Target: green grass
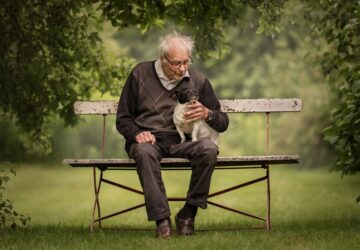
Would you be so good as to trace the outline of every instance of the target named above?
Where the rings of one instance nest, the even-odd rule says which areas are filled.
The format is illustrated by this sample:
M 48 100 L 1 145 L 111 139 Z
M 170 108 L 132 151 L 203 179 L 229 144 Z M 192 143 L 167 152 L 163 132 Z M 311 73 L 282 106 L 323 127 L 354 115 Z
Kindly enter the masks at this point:
M 199 231 L 195 237 L 175 237 L 166 241 L 157 240 L 154 236 L 154 222 L 147 222 L 145 208 L 103 222 L 104 229 L 89 233 L 88 227 L 91 215 L 93 196 L 91 169 L 74 169 L 65 165 L 47 166 L 22 165 L 17 170 L 17 176 L 11 179 L 7 186 L 6 197 L 15 201 L 14 206 L 18 212 L 30 214 L 32 220 L 30 226 L 14 230 L 8 229 L 0 231 L 0 249 L 152 249 L 356 249 L 360 249 L 360 204 L 354 201 L 360 191 L 360 179 L 356 176 L 340 178 L 339 173 L 329 173 L 328 169 L 305 170 L 298 166 L 273 166 L 271 172 L 272 214 L 272 229 L 269 233 L 263 230 L 216 231 Z M 259 183 L 253 186 L 229 193 L 213 200 L 263 217 L 265 213 L 265 183 Z M 234 227 L 259 226 L 259 222 L 248 219 L 238 215 L 209 206 L 208 210 L 200 210 L 196 222 L 197 229 L 214 229 Z M 143 199 L 140 195 L 127 193 L 119 189 L 114 189 L 104 184 L 101 189 L 102 214 L 114 212 L 122 208 L 142 203 Z M 228 187 L 263 175 L 263 172 L 246 170 L 228 171 L 223 170 L 214 173 L 211 191 L 217 191 L 221 187 Z M 163 173 L 168 196 L 185 196 L 190 173 L 169 171 Z M 107 178 L 140 188 L 135 172 L 112 172 Z M 182 206 L 182 202 L 171 203 L 173 217 Z M 150 229 L 141 231 L 131 230 L 119 230 L 126 227 L 140 227 Z

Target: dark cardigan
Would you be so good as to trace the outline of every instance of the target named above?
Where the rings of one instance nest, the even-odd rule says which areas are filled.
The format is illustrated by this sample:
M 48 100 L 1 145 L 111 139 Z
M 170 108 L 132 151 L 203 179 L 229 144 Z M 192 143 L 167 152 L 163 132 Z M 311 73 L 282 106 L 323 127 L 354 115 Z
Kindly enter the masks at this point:
M 131 72 L 123 88 L 120 98 L 117 112 L 116 123 L 116 129 L 126 138 L 126 150 L 128 150 L 130 144 L 135 142 L 135 136 L 142 131 L 149 131 L 155 135 L 157 143 L 165 147 L 173 143 L 179 143 L 180 140 L 175 127 L 172 117 L 176 101 L 171 95 L 176 91 L 185 88 L 193 88 L 199 93 L 199 100 L 204 106 L 213 111 L 214 115 L 212 120 L 208 122 L 210 126 L 220 133 L 227 129 L 229 121 L 228 117 L 226 113 L 221 112 L 220 104 L 207 78 L 197 71 L 190 69 L 189 72 L 190 77 L 184 77 L 180 83 L 173 89 L 167 90 L 160 81 L 155 70 L 154 61 L 137 64 Z

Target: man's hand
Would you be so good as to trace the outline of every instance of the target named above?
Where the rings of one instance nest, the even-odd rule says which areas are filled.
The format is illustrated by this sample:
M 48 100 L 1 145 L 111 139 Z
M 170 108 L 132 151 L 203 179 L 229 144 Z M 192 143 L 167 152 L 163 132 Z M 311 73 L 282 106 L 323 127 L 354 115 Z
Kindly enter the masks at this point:
M 151 132 L 147 131 L 144 131 L 136 135 L 135 139 L 137 143 L 149 143 L 153 145 L 156 141 L 155 137 Z
M 187 122 L 192 122 L 198 120 L 202 120 L 200 119 L 206 120 L 208 117 L 209 110 L 200 103 L 201 102 L 196 101 L 196 102 L 188 104 L 187 104 L 186 108 L 187 106 L 188 111 L 184 113 L 184 118 L 186 121 Z

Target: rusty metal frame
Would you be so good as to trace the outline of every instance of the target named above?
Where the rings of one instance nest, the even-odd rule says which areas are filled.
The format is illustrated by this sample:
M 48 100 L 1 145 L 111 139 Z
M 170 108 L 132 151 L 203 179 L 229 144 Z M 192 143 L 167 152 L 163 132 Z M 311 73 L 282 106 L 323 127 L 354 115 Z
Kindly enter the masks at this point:
M 94 190 L 95 198 L 93 206 L 92 218 L 92 222 L 90 225 L 90 231 L 93 232 L 95 221 L 95 214 L 96 208 L 98 213 L 98 218 L 102 217 L 101 216 L 100 204 L 99 199 L 99 195 L 100 191 L 101 183 L 103 179 L 103 171 L 100 172 L 100 177 L 97 185 L 96 176 L 96 168 L 97 167 L 93 166 L 93 176 Z M 105 157 L 105 153 L 106 133 L 106 114 L 103 114 L 102 134 L 102 141 L 100 151 L 101 149 L 101 157 L 103 158 Z M 99 221 L 99 226 L 101 229 L 101 221 Z
M 260 228 L 270 230 L 270 193 L 269 170 L 269 166 L 265 164 L 261 167 L 264 168 L 266 172 L 265 176 L 258 178 L 233 186 L 209 194 L 208 198 L 210 199 L 214 197 L 222 195 L 226 193 L 258 183 L 263 181 L 267 181 L 266 190 L 267 195 L 266 208 L 266 217 L 264 218 L 258 216 L 253 214 L 226 206 L 222 204 L 216 203 L 210 200 L 207 200 L 207 204 L 229 211 L 264 222 L 265 226 Z M 100 188 L 102 182 L 140 195 L 144 195 L 143 191 L 115 182 L 105 178 L 104 177 L 103 172 L 106 170 L 100 170 L 100 176 L 97 184 L 95 190 L 95 199 L 93 209 L 93 219 L 89 229 L 93 232 L 96 223 L 98 223 L 100 229 L 101 227 L 101 221 L 110 218 L 145 206 L 145 202 L 119 211 L 114 213 L 103 216 L 101 216 L 100 209 L 99 198 Z M 168 201 L 175 202 L 186 201 L 186 198 L 182 197 L 168 197 Z M 97 218 L 95 218 L 95 211 L 97 208 Z
M 262 227 L 256 227 L 252 229 L 266 229 L 268 232 L 271 228 L 270 211 L 270 171 L 269 164 L 264 164 L 256 168 L 261 168 L 265 169 L 265 176 L 248 181 L 222 190 L 208 194 L 208 198 L 219 196 L 229 192 L 255 184 L 259 182 L 266 181 L 266 214 L 265 219 L 256 215 L 229 207 L 207 200 L 207 204 L 229 211 L 264 222 L 266 226 Z M 138 190 L 128 186 L 105 179 L 103 173 L 107 169 L 100 169 L 99 167 L 100 173 L 99 179 L 97 182 L 96 167 L 94 165 L 93 170 L 94 191 L 95 197 L 93 206 L 92 219 L 90 226 L 90 231 L 93 232 L 96 222 L 101 229 L 101 221 L 113 217 L 145 206 L 145 202 L 102 217 L 101 218 L 101 213 L 99 197 L 100 193 L 101 183 L 103 182 L 108 184 L 137 194 L 144 195 L 143 191 Z M 103 159 L 105 157 L 106 121 L 106 116 L 104 113 L 103 118 L 103 125 L 102 136 L 101 153 Z M 269 153 L 269 117 L 270 113 L 266 111 L 266 135 L 265 152 L 267 156 Z M 186 201 L 186 198 L 180 197 L 168 197 L 168 201 L 172 201 L 176 202 L 181 201 Z M 94 217 L 97 209 L 97 218 Z M 240 169 L 248 169 L 246 168 L 237 168 Z

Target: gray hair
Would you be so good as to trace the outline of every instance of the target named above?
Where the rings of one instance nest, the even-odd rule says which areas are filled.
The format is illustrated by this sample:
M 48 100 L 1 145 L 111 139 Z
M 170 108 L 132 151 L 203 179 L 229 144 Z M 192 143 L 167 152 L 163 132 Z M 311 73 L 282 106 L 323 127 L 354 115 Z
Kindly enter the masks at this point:
M 169 52 L 170 49 L 174 46 L 182 46 L 186 48 L 190 56 L 194 47 L 194 43 L 193 39 L 189 36 L 186 36 L 181 34 L 176 31 L 174 31 L 169 34 L 159 39 L 159 47 L 158 45 L 159 56 L 162 57 Z

